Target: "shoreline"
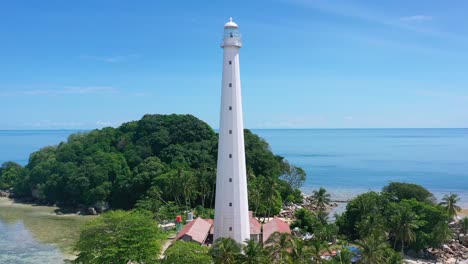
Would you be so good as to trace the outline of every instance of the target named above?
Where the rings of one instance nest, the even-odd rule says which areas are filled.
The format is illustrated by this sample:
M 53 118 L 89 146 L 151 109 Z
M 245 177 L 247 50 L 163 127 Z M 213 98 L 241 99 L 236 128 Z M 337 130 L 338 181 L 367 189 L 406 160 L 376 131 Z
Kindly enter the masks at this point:
M 26 238 L 28 244 L 39 250 L 44 250 L 45 245 L 53 247 L 46 252 L 52 254 L 56 250 L 64 260 L 71 260 L 76 258 L 76 254 L 73 250 L 73 246 L 78 238 L 81 227 L 96 216 L 73 214 L 57 214 L 58 207 L 54 206 L 40 205 L 20 202 L 10 198 L 0 197 L 0 226 L 12 236 L 2 243 L 7 243 L 11 244 L 11 250 L 20 254 L 28 254 L 28 251 L 23 251 L 22 243 L 14 242 Z
M 48 215 L 60 217 L 82 217 L 86 218 L 93 217 L 92 215 L 86 215 L 74 213 L 62 213 L 60 207 L 51 205 L 46 205 L 28 202 L 14 199 L 6 197 L 0 197 L 0 208 L 5 207 L 15 208 L 20 209 L 29 209 L 33 210 L 40 211 L 42 215 Z

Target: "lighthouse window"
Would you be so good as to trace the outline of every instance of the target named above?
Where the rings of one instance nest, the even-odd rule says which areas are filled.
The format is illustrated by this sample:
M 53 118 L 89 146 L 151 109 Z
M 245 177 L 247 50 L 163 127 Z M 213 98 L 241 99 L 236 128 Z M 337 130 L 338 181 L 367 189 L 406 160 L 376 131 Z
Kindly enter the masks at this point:
M 232 61 L 229 61 L 230 66 L 232 63 Z
M 232 207 L 232 203 L 229 203 L 229 206 Z
M 232 154 L 229 154 L 229 158 L 232 158 Z
M 229 87 L 232 87 L 232 83 L 229 83 Z
M 232 130 L 229 130 L 229 134 L 232 134 Z
M 232 182 L 232 178 L 229 178 L 229 182 Z
M 229 110 L 232 110 L 232 108 L 233 107 L 229 106 Z
M 232 227 L 229 227 L 229 231 L 232 231 Z

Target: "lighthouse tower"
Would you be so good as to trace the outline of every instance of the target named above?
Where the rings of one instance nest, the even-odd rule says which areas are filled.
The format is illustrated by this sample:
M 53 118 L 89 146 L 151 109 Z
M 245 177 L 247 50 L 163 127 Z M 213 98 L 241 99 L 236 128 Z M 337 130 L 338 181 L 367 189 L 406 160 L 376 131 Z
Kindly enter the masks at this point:
M 239 57 L 239 50 L 242 46 L 241 35 L 238 29 L 238 25 L 231 20 L 224 25 L 224 36 L 221 46 L 224 50 L 221 105 L 219 137 L 217 172 L 214 229 L 214 239 L 222 237 L 231 237 L 239 243 L 243 243 L 246 239 L 250 239 L 250 231 L 246 171 L 244 140 L 240 74 Z

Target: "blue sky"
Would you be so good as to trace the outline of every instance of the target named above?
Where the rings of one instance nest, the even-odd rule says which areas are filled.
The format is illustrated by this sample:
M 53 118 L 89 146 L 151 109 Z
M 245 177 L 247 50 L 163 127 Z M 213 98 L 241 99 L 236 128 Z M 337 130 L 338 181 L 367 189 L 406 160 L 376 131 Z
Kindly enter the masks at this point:
M 411 1 L 315 1 L 311 0 L 233 1 L 0 1 L 0 129 L 71 129 L 96 128 L 138 119 L 146 113 L 191 113 L 217 128 L 219 119 L 222 50 L 219 46 L 224 24 L 231 15 L 239 25 L 245 46 L 241 49 L 241 74 L 244 104 L 244 119 L 246 128 L 345 128 L 418 127 L 468 127 L 468 16 L 468 2 L 462 0 L 444 1 L 415 0 Z

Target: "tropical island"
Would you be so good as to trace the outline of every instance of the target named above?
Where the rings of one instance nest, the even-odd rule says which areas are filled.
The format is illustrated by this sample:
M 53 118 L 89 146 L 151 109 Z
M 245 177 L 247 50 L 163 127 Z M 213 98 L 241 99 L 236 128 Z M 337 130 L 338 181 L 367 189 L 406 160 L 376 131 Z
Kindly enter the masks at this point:
M 260 222 L 265 223 L 293 205 L 294 213 L 290 220 L 292 233 L 274 233 L 264 243 L 251 240 L 242 245 L 225 237 L 214 242 L 211 248 L 195 242 L 174 241 L 161 258 L 161 249 L 175 231 L 162 231 L 161 225 L 175 220 L 176 216 L 192 212 L 196 217 L 213 218 L 216 169 L 217 134 L 209 125 L 191 115 L 145 115 L 141 120 L 125 123 L 117 128 L 109 128 L 71 135 L 67 141 L 56 146 L 46 147 L 32 154 L 27 165 L 23 167 L 13 162 L 5 162 L 0 169 L 0 189 L 16 200 L 59 206 L 57 213 L 103 214 L 85 225 L 74 248 L 78 257 L 75 263 L 158 263 L 273 263 L 401 263 L 406 255 L 438 261 L 453 259 L 460 260 L 468 258 L 467 242 L 468 218 L 453 221 L 460 210 L 456 194 L 446 196 L 439 204 L 430 192 L 418 185 L 403 183 L 391 183 L 378 192 L 364 193 L 349 201 L 344 212 L 332 224 L 327 212 L 331 203 L 330 195 L 323 189 L 318 190 L 310 197 L 304 197 L 300 190 L 306 176 L 302 169 L 291 164 L 283 158 L 272 153 L 267 142 L 245 129 L 245 142 L 250 210 Z

